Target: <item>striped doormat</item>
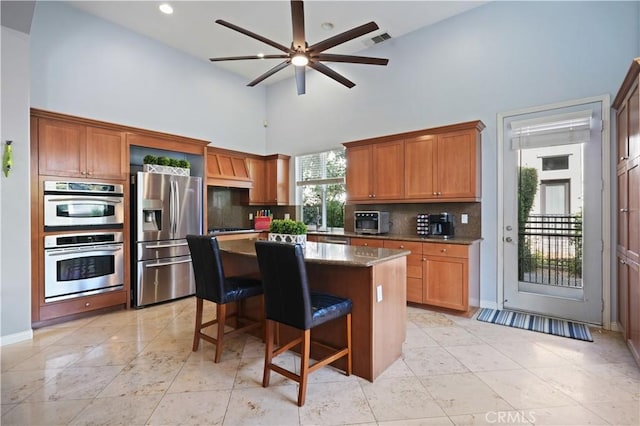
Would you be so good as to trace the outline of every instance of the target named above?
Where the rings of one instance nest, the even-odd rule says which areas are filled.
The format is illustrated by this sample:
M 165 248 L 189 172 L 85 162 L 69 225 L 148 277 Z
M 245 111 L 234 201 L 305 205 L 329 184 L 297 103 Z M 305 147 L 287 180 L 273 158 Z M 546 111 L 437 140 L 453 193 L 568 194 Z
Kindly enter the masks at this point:
M 506 326 L 524 329 L 565 337 L 592 342 L 593 340 L 589 329 L 586 325 L 569 321 L 549 318 L 537 315 L 516 312 L 512 311 L 483 308 L 478 313 L 477 320 Z

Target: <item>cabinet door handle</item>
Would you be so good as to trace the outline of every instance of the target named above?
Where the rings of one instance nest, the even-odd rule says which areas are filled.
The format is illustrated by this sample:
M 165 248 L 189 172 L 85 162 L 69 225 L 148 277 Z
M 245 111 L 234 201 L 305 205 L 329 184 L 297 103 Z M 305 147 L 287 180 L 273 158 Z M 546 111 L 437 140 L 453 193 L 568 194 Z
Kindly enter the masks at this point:
M 371 198 L 372 198 L 372 194 L 369 194 L 368 197 Z
M 403 249 L 404 249 L 405 246 L 404 245 L 400 245 L 400 248 Z
M 447 251 L 447 249 L 442 249 L 440 250 L 442 253 L 446 253 Z
M 624 259 L 620 259 L 619 263 L 620 262 L 622 264 L 626 264 L 626 263 Z
M 629 211 L 628 208 L 623 208 L 619 209 L 619 212 L 624 213 Z
M 628 156 L 623 156 L 618 160 L 623 161 L 628 159 Z
M 433 192 L 432 195 L 436 196 L 437 194 L 437 192 Z

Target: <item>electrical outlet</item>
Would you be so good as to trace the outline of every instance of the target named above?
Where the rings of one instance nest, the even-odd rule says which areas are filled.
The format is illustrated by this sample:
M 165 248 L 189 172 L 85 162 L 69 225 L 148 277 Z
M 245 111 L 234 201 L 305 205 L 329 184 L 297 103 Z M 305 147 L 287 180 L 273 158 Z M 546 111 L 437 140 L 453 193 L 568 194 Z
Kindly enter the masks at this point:
M 249 219 L 250 221 L 253 220 L 253 213 L 249 213 Z
M 461 223 L 463 224 L 467 224 L 468 222 L 468 215 L 466 214 L 462 214 L 461 217 Z
M 290 219 L 290 215 L 289 213 L 285 213 L 284 215 L 284 219 L 286 220 Z
M 376 290 L 377 297 L 377 301 L 378 303 L 382 301 L 383 300 L 382 289 L 382 285 L 377 285 Z

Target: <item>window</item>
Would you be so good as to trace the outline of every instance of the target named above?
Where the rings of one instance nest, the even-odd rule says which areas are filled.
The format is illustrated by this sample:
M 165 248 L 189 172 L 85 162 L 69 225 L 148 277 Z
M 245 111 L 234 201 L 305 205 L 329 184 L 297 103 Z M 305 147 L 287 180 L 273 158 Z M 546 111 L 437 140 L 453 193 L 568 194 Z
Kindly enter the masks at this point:
M 541 191 L 541 205 L 543 214 L 552 215 L 568 215 L 570 211 L 569 192 L 570 180 L 566 179 L 567 180 L 543 180 L 540 185 Z
M 563 156 L 545 157 L 542 158 L 542 171 L 565 170 L 569 170 L 569 158 L 568 154 Z
M 346 165 L 345 153 L 344 149 L 337 149 L 323 152 L 299 156 L 295 157 L 296 177 L 296 201 L 300 208 L 298 215 L 305 224 L 309 225 L 311 229 L 327 230 L 329 228 L 344 228 L 344 206 L 346 198 L 346 193 L 344 180 Z

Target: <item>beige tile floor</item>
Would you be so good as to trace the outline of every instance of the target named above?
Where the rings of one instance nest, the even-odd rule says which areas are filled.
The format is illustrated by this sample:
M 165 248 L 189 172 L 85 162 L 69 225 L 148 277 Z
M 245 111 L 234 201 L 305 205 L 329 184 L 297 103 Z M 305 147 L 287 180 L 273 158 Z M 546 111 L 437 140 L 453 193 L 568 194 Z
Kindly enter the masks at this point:
M 33 341 L 1 347 L 2 425 L 113 424 L 134 425 L 215 424 L 234 425 L 474 425 L 478 424 L 549 425 L 640 425 L 640 373 L 619 334 L 593 329 L 594 344 L 485 323 L 474 320 L 409 307 L 408 326 L 403 356 L 373 383 L 326 367 L 311 375 L 305 406 L 299 409 L 296 404 L 297 384 L 273 373 L 270 388 L 261 388 L 264 344 L 258 339 L 244 335 L 228 341 L 220 364 L 213 364 L 213 345 L 202 341 L 199 352 L 191 352 L 195 300 L 185 299 L 140 310 L 120 311 L 35 330 Z M 279 361 L 290 368 L 296 363 L 297 356 L 287 354 Z

